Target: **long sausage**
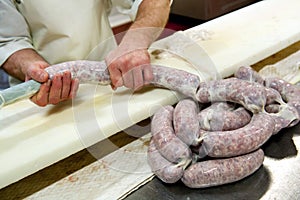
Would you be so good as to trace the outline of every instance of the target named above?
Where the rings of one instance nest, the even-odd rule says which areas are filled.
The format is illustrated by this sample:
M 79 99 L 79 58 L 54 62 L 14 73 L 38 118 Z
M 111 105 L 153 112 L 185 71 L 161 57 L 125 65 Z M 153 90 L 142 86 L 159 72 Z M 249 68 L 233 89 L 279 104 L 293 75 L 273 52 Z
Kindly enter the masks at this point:
M 187 163 L 183 163 L 175 164 L 170 162 L 162 156 L 158 150 L 157 150 L 153 140 L 151 140 L 149 146 L 147 154 L 147 160 L 150 167 L 153 173 L 161 180 L 166 183 L 174 183 L 178 181 L 183 175 L 185 166 L 190 162 L 187 159 Z
M 226 101 L 238 103 L 242 105 L 251 112 L 256 113 L 262 111 L 266 103 L 266 94 L 264 86 L 258 83 L 246 81 L 235 78 L 227 78 L 229 79 L 215 80 L 217 81 L 200 82 L 198 90 L 196 96 L 197 100 L 201 103 L 206 103 L 220 101 Z
M 151 127 L 152 139 L 155 145 L 158 150 L 165 158 L 171 162 L 176 163 L 184 162 L 186 160 L 191 160 L 192 154 L 190 148 L 175 135 L 172 123 L 173 121 L 173 113 L 174 109 L 171 105 L 167 105 L 158 110 L 154 115 L 151 121 Z
M 173 119 L 173 120 L 175 135 L 185 143 L 189 146 L 191 145 L 195 145 L 197 144 L 197 140 L 199 137 L 199 130 L 200 128 L 199 123 L 197 117 L 199 111 L 199 107 L 196 102 L 190 99 L 185 99 L 180 101 L 179 101 L 174 110 Z
M 211 157 L 230 157 L 244 154 L 248 153 L 257 149 L 269 139 L 273 133 L 275 125 L 274 119 L 268 114 L 260 112 L 262 113 L 253 114 L 251 121 L 245 126 L 239 129 L 234 130 L 230 131 L 221 131 L 207 132 L 203 131 L 201 134 L 200 141 L 202 138 L 202 143 L 199 149 L 199 156 L 203 157 L 207 155 Z
M 260 149 L 259 149 L 251 153 L 235 157 L 222 159 L 209 160 L 196 163 L 187 168 L 184 173 L 181 179 L 183 183 L 187 186 L 191 188 L 202 188 L 220 185 L 234 182 L 242 179 L 254 173 L 263 164 L 264 156 L 264 152 Z

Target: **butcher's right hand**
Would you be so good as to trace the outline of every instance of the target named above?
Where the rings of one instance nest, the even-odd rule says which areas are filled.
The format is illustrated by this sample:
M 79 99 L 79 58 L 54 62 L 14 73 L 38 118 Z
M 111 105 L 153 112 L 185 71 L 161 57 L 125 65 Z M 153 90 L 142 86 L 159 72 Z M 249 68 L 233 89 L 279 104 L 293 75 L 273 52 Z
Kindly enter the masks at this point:
M 39 90 L 35 95 L 31 97 L 32 102 L 40 106 L 45 106 L 49 104 L 57 104 L 60 102 L 75 98 L 79 83 L 77 79 L 72 79 L 71 72 L 67 71 L 63 72 L 63 74 L 59 74 L 55 75 L 50 79 L 48 73 L 44 69 L 49 66 L 47 62 L 36 62 L 26 68 L 26 77 L 25 81 L 32 79 L 36 80 L 42 84 Z

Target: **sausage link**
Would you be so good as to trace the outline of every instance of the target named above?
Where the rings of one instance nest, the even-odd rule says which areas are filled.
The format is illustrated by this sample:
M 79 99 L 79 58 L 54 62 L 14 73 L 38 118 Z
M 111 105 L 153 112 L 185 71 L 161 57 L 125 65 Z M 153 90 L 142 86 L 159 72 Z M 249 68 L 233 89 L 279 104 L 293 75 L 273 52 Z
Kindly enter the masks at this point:
M 274 89 L 278 91 L 282 97 L 287 103 L 290 106 L 295 107 L 298 113 L 298 117 L 300 116 L 300 87 L 297 85 L 291 84 L 288 82 L 284 80 L 277 77 L 268 77 L 265 79 L 265 83 L 266 87 L 269 87 Z M 298 118 L 298 120 L 295 120 L 291 123 L 290 123 L 289 127 L 296 125 L 299 121 L 300 119 Z M 296 117 L 296 115 L 293 116 Z
M 78 60 L 76 61 L 71 61 L 65 62 L 50 66 L 46 70 L 51 78 L 56 74 L 62 73 L 65 71 L 70 71 L 72 75 L 72 78 L 76 78 L 79 79 L 80 83 L 88 83 L 104 85 L 109 85 L 111 82 L 109 73 L 105 61 L 99 61 Z M 200 82 L 200 80 L 198 76 L 187 72 L 183 70 L 176 69 L 157 65 L 152 65 L 152 67 L 154 78 L 151 83 L 152 85 L 165 88 L 172 90 L 177 91 L 187 96 L 195 99 L 196 90 Z
M 235 78 L 230 78 L 226 79 L 219 80 L 206 82 L 200 82 L 198 90 L 196 96 L 197 100 L 201 103 L 206 103 L 218 101 L 226 101 L 238 103 L 242 105 L 251 112 L 256 113 L 262 111 L 266 103 L 266 96 L 265 87 L 258 83 L 246 81 Z
M 153 140 L 151 140 L 149 146 L 147 154 L 147 160 L 150 167 L 153 173 L 161 180 L 166 183 L 174 183 L 178 181 L 183 175 L 185 166 L 191 162 L 187 161 L 187 163 L 185 163 L 175 164 L 170 162 L 162 156 L 158 150 L 157 150 Z
M 234 75 L 235 77 L 240 79 L 245 80 L 252 82 L 256 82 L 263 85 L 264 84 L 264 80 L 263 77 L 252 68 L 249 66 L 242 66 L 236 71 Z
M 182 70 L 171 68 L 156 65 L 152 65 L 153 72 L 154 78 L 151 82 L 152 85 L 165 88 L 179 92 L 185 95 L 194 99 L 195 99 L 195 94 L 200 82 L 200 80 L 198 76 L 187 72 Z
M 249 112 L 243 107 L 237 107 L 239 108 L 233 110 L 231 109 L 227 110 L 218 108 L 219 107 L 213 108 L 211 106 L 199 112 L 198 117 L 200 128 L 207 131 L 227 131 L 237 129 L 242 127 L 249 123 L 251 119 L 251 116 Z
M 90 83 L 103 85 L 107 85 L 111 83 L 110 77 L 108 72 L 107 67 L 104 61 L 99 62 L 97 61 L 78 60 L 76 61 L 72 61 L 61 63 L 54 65 L 51 66 L 45 69 L 48 73 L 51 79 L 55 74 L 60 74 L 64 72 L 65 71 L 70 71 L 72 76 L 72 78 L 76 78 L 78 79 L 80 83 Z
M 191 188 L 203 188 L 225 184 L 234 182 L 242 179 L 254 173 L 263 164 L 264 156 L 264 152 L 260 149 L 255 151 L 248 154 L 230 158 L 210 160 L 204 161 L 199 162 L 192 165 L 186 169 L 181 179 L 183 183 L 187 186 Z
M 171 105 L 167 105 L 156 112 L 153 117 L 151 123 L 151 128 L 152 138 L 158 150 L 165 158 L 171 162 L 175 163 L 179 163 L 191 159 L 192 155 L 190 148 L 175 135 L 172 123 L 173 119 L 173 113 L 174 109 Z
M 199 123 L 197 117 L 199 109 L 199 108 L 195 101 L 194 101 L 190 99 L 185 99 L 180 101 L 179 101 L 174 110 L 173 120 L 175 135 L 185 143 L 189 146 L 193 144 L 195 146 L 199 137 Z
M 262 113 L 253 114 L 251 121 L 245 126 L 239 129 L 234 130 L 230 131 L 219 131 L 211 132 L 203 131 L 201 134 L 200 140 L 202 140 L 202 143 L 199 149 L 199 156 L 203 157 L 207 155 L 211 157 L 228 157 L 240 155 L 248 153 L 257 149 L 268 140 L 273 133 L 275 125 L 273 117 L 266 113 Z

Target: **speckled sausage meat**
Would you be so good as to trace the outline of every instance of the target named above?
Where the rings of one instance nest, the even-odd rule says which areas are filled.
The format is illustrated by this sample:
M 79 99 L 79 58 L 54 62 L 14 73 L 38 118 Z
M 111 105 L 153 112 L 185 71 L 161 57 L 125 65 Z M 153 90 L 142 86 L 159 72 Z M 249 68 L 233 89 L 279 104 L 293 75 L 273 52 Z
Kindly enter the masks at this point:
M 190 162 L 185 163 L 175 164 L 170 162 L 162 156 L 158 150 L 157 150 L 153 140 L 151 140 L 149 146 L 147 156 L 147 160 L 150 167 L 153 173 L 160 179 L 166 183 L 174 183 L 178 181 L 183 175 L 185 165 Z
M 200 80 L 198 76 L 187 72 L 182 70 L 171 68 L 156 65 L 152 65 L 153 72 L 154 78 L 152 82 L 151 80 L 151 84 L 152 84 L 159 87 L 167 88 L 171 90 L 177 91 L 185 95 L 194 99 L 195 99 L 195 94 L 200 82 Z
M 251 116 L 249 112 L 243 107 L 239 107 L 233 110 L 233 108 L 223 109 L 222 107 L 214 106 L 214 104 L 212 104 L 212 105 L 198 113 L 198 118 L 201 130 L 202 129 L 208 131 L 223 131 L 234 130 L 242 127 L 249 123 L 251 119 Z M 219 105 L 222 103 L 216 103 Z
M 197 141 L 199 137 L 199 123 L 197 117 L 199 110 L 198 104 L 194 101 L 190 99 L 185 99 L 180 101 L 179 101 L 174 110 L 173 120 L 175 135 L 185 143 L 189 146 L 192 145 L 196 145 Z
M 253 114 L 251 121 L 245 126 L 239 129 L 234 130 L 230 131 L 213 131 L 215 132 L 202 131 L 200 141 L 202 137 L 202 143 L 199 149 L 199 156 L 204 157 L 207 155 L 211 157 L 228 157 L 240 155 L 248 153 L 257 149 L 269 139 L 273 133 L 275 124 L 274 119 L 268 114 L 262 112 L 257 114 Z
M 151 121 L 151 127 L 152 139 L 157 149 L 167 160 L 171 162 L 176 163 L 184 162 L 191 159 L 192 155 L 190 148 L 175 135 L 172 123 L 173 121 L 173 114 L 174 108 L 168 104 L 167 106 L 163 107 L 156 112 L 153 117 Z
M 264 156 L 264 152 L 260 149 L 259 149 L 251 153 L 235 157 L 222 159 L 210 160 L 199 162 L 192 165 L 186 169 L 182 178 L 181 179 L 183 183 L 187 186 L 191 188 L 203 188 L 225 184 L 234 182 L 242 179 L 254 173 L 263 164 Z
M 80 83 L 91 83 L 103 85 L 107 85 L 111 83 L 110 77 L 108 72 L 107 67 L 104 61 L 98 62 L 100 61 L 98 61 L 76 60 L 78 61 L 72 61 L 61 63 L 54 65 L 51 66 L 47 68 L 46 69 L 51 79 L 55 74 L 59 74 L 64 72 L 65 71 L 70 71 L 72 75 L 73 78 L 77 78 L 78 79 Z
M 254 69 L 249 66 L 244 66 L 240 67 L 235 73 L 234 76 L 240 79 L 245 80 L 252 82 L 256 82 L 262 84 L 262 85 L 264 84 L 264 80 L 261 75 L 257 73 Z
M 79 79 L 80 83 L 90 83 L 104 85 L 109 85 L 111 82 L 108 70 L 106 65 L 104 61 L 96 61 L 79 60 L 75 61 L 71 61 L 57 64 L 51 66 L 46 69 L 50 76 L 50 78 L 57 74 L 62 73 L 65 71 L 70 71 L 73 78 Z M 187 72 L 183 70 L 177 69 L 156 65 L 152 65 L 152 67 L 154 78 L 151 82 L 152 85 L 165 88 L 179 92 L 191 98 L 195 99 L 196 90 L 200 82 L 200 80 L 198 76 Z
M 227 78 L 229 79 L 216 80 L 218 81 L 200 82 L 198 90 L 196 96 L 197 100 L 201 103 L 206 103 L 220 101 L 226 101 L 238 103 L 242 105 L 251 112 L 256 113 L 262 111 L 262 110 L 266 103 L 266 94 L 264 86 L 258 83 L 246 81 L 240 79 L 234 78 Z
M 265 85 L 276 90 L 281 94 L 282 98 L 292 106 L 293 106 L 298 110 L 299 116 L 300 114 L 300 87 L 296 85 L 290 84 L 290 83 L 279 78 L 274 77 L 270 78 L 272 77 L 265 79 Z

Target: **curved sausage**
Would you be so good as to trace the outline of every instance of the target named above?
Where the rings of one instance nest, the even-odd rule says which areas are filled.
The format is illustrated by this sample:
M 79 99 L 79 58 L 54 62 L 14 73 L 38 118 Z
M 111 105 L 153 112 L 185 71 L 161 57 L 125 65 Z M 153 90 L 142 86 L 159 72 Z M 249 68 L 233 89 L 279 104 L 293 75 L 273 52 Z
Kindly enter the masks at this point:
M 265 108 L 270 111 L 271 111 L 270 116 L 272 116 L 275 122 L 275 129 L 273 133 L 274 134 L 278 133 L 280 130 L 284 128 L 293 126 L 299 122 L 299 118 L 300 118 L 297 110 L 295 107 L 291 106 L 288 104 L 280 105 L 276 104 L 272 104 Z
M 199 156 L 203 157 L 207 155 L 211 157 L 228 157 L 240 155 L 248 153 L 257 149 L 269 139 L 273 133 L 275 125 L 274 119 L 268 114 L 260 112 L 262 113 L 253 114 L 251 121 L 245 126 L 239 129 L 234 130 L 230 131 L 219 131 L 211 132 L 203 131 L 201 134 L 200 140 L 202 140 L 202 143 L 199 149 Z
M 262 111 L 262 110 L 266 103 L 266 96 L 265 87 L 258 83 L 246 81 L 235 78 L 227 78 L 229 79 L 215 80 L 217 81 L 201 82 L 199 85 L 196 96 L 197 100 L 201 103 L 206 103 L 218 101 L 226 101 L 238 103 L 242 105 L 251 112 L 256 113 Z
M 156 148 L 155 144 L 154 144 L 153 140 L 151 140 L 149 146 L 147 154 L 147 160 L 150 167 L 153 173 L 161 180 L 166 183 L 174 183 L 178 181 L 183 175 L 185 166 L 190 162 L 185 163 L 175 164 L 170 162 L 162 156 Z
M 251 119 L 251 116 L 249 112 L 243 107 L 237 107 L 239 108 L 233 110 L 231 109 L 227 110 L 218 108 L 212 108 L 211 106 L 199 112 L 198 117 L 201 130 L 202 129 L 208 131 L 227 131 L 237 129 L 242 127 L 249 123 Z
M 195 99 L 196 91 L 199 85 L 200 81 L 199 77 L 196 75 L 186 72 L 187 71 L 171 68 L 165 67 L 157 65 L 152 65 L 153 72 L 154 78 L 151 82 L 152 85 L 160 87 L 167 88 L 171 90 L 177 91 L 185 95 L 194 99 Z
M 184 173 L 181 179 L 183 183 L 187 186 L 191 188 L 202 188 L 220 185 L 234 182 L 242 179 L 254 173 L 263 164 L 264 156 L 264 152 L 260 149 L 259 149 L 251 153 L 235 157 L 222 159 L 209 160 L 196 163 L 187 168 Z
M 296 108 L 298 113 L 298 116 L 300 116 L 300 87 L 297 85 L 292 84 L 284 80 L 277 77 L 268 77 L 265 79 L 265 83 L 266 87 L 269 87 L 274 89 L 278 91 L 282 97 L 287 103 L 287 104 Z M 289 127 L 293 126 L 299 122 L 299 117 L 298 120 L 296 120 L 292 123 L 289 125 Z
M 264 80 L 262 76 L 251 67 L 249 66 L 242 66 L 235 72 L 234 76 L 240 79 L 245 80 L 252 82 L 256 82 L 263 85 L 264 84 Z
M 167 105 L 158 110 L 154 115 L 151 122 L 151 127 L 152 139 L 158 151 L 169 161 L 174 163 L 178 163 L 183 162 L 191 159 L 192 155 L 190 148 L 175 135 L 172 123 L 173 119 L 173 113 L 174 109 L 171 105 Z
M 175 135 L 185 143 L 189 146 L 193 144 L 194 145 L 198 144 L 197 143 L 197 139 L 199 138 L 199 123 L 197 117 L 199 109 L 199 108 L 195 101 L 194 101 L 190 99 L 186 99 L 179 101 L 174 110 L 173 122 L 174 126 Z

